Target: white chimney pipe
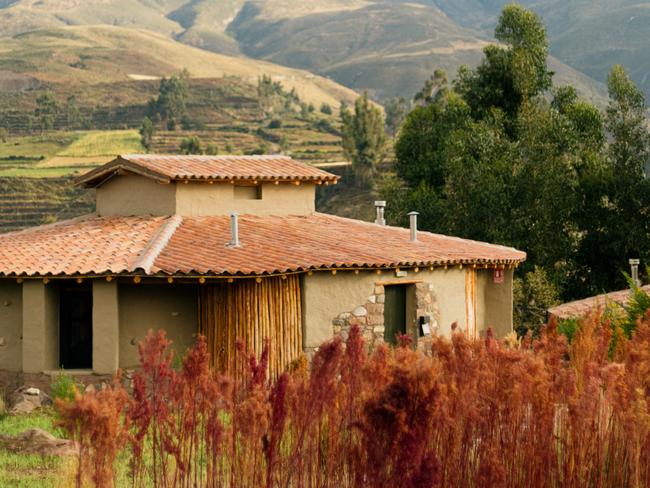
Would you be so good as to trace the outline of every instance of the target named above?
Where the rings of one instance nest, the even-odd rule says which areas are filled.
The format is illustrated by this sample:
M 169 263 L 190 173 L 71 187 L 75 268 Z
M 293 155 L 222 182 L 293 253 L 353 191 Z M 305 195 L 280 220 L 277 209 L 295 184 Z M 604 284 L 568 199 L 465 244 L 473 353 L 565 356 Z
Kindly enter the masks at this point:
M 631 276 L 632 280 L 637 286 L 641 286 L 641 281 L 640 283 L 638 268 L 639 268 L 640 260 L 638 259 L 629 259 L 629 263 L 631 268 Z
M 386 201 L 375 201 L 374 203 L 376 210 L 376 218 L 375 223 L 382 226 L 386 225 L 386 223 L 384 213 L 386 205 Z
M 239 214 L 235 212 L 230 214 L 231 222 L 231 239 L 228 245 L 230 247 L 241 247 L 238 230 L 238 218 Z
M 418 212 L 413 211 L 409 213 L 408 214 L 410 221 L 410 239 L 413 243 L 417 241 L 417 231 L 418 233 L 417 224 L 417 218 L 419 214 Z

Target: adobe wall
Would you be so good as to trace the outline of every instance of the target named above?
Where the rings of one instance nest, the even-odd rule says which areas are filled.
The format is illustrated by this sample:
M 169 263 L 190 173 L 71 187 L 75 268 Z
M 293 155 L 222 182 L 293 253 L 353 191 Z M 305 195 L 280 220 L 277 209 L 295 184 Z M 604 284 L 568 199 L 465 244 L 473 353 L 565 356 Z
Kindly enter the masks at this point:
M 22 285 L 18 284 L 15 280 L 0 280 L 0 370 L 13 371 L 22 371 Z
M 165 283 L 160 285 L 150 284 L 119 284 L 119 367 L 124 369 L 135 368 L 139 363 L 138 344 L 146 335 L 150 328 L 155 332 L 160 329 L 164 329 L 169 339 L 173 341 L 173 348 L 179 355 L 183 355 L 186 349 L 193 345 L 198 327 L 198 304 L 197 291 L 195 285 L 172 285 Z
M 416 272 L 409 270 L 406 277 L 397 278 L 394 271 L 384 272 L 380 275 L 370 271 L 363 272 L 339 271 L 335 276 L 328 272 L 317 272 L 303 277 L 303 314 L 304 346 L 306 351 L 312 351 L 335 334 L 340 333 L 344 335 L 351 325 L 356 324 L 360 326 L 367 341 L 372 345 L 382 341 L 384 331 L 383 322 L 384 284 L 413 284 L 416 290 L 415 301 L 418 316 L 430 316 L 432 333 L 447 337 L 451 336 L 452 324 L 456 323 L 460 331 L 466 329 L 466 274 L 472 271 L 467 268 L 450 267 Z M 488 327 L 492 327 L 497 337 L 501 337 L 512 331 L 512 271 L 507 271 L 504 284 L 493 284 L 492 279 L 493 270 L 477 270 L 476 291 L 476 312 L 478 332 L 482 337 Z
M 484 330 L 491 328 L 497 338 L 503 337 L 513 331 L 513 278 L 514 270 L 504 270 L 504 283 L 500 284 L 494 283 L 494 270 L 486 269 L 488 270 L 479 270 L 477 274 L 477 324 Z
M 230 183 L 216 183 L 211 185 L 207 183 L 177 183 L 176 206 L 176 211 L 179 215 L 192 216 L 228 215 L 233 212 L 237 212 L 241 214 L 268 215 L 307 215 L 315 212 L 315 184 L 308 183 L 299 185 L 284 182 L 279 184 L 269 183 L 261 184 L 261 199 L 252 199 L 240 198 L 236 193 L 235 185 Z
M 122 216 L 145 215 L 164 216 L 177 214 L 184 216 L 195 216 L 228 215 L 233 212 L 244 214 L 267 215 L 307 215 L 315 212 L 315 184 L 311 183 L 294 184 L 286 182 L 278 183 L 264 183 L 260 185 L 261 199 L 250 199 L 249 187 L 238 188 L 233 184 L 227 182 L 210 184 L 206 182 L 198 182 L 162 184 L 148 178 L 136 175 L 123 175 L 115 177 L 96 189 L 97 215 L 102 216 Z
M 174 214 L 176 207 L 176 192 L 174 184 L 161 184 L 151 179 L 136 175 L 124 175 L 115 177 L 96 189 L 96 211 L 99 216 L 165 216 Z

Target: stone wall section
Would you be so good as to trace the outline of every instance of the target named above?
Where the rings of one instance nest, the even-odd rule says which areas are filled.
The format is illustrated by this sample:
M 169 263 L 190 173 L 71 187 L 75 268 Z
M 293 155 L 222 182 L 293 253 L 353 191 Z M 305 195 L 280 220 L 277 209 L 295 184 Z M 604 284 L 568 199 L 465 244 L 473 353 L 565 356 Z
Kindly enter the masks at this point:
M 363 337 L 371 350 L 378 345 L 384 342 L 384 315 L 385 293 L 384 285 L 377 283 L 374 287 L 373 293 L 369 296 L 366 302 L 349 311 L 343 311 L 332 320 L 333 336 L 339 335 L 345 340 L 347 340 L 350 328 L 356 325 L 360 328 Z M 419 324 L 407 324 L 407 334 L 415 339 L 414 343 L 418 350 L 426 351 L 430 342 L 430 337 L 437 333 L 440 315 L 432 284 L 424 282 L 413 283 L 415 287 L 416 317 L 428 316 L 430 321 L 431 336 L 419 337 Z

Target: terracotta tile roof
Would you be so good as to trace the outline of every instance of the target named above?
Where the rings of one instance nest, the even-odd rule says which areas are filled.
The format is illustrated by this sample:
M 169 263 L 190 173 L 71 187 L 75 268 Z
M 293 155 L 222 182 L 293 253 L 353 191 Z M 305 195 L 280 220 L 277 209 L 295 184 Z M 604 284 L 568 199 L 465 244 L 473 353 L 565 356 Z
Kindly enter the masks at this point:
M 193 156 L 163 155 L 124 155 L 79 177 L 76 183 L 91 186 L 98 186 L 118 172 L 127 171 L 162 181 L 168 182 L 172 180 L 214 180 L 219 181 L 230 180 L 293 181 L 298 180 L 319 183 L 334 183 L 340 177 L 285 156 L 278 155 L 268 156 Z
M 584 317 L 593 310 L 603 307 L 612 302 L 622 305 L 627 305 L 631 295 L 631 291 L 626 289 L 583 299 L 559 305 L 548 310 L 550 315 L 559 319 L 576 318 Z M 650 293 L 650 285 L 646 285 L 641 287 L 646 293 Z
M 417 242 L 410 242 L 408 229 L 389 227 L 323 214 L 314 214 L 306 216 L 240 216 L 239 228 L 242 247 L 234 248 L 226 246 L 230 240 L 230 217 L 126 217 L 86 218 L 9 234 L 0 235 L 0 275 L 56 275 L 130 273 L 185 275 L 259 274 L 300 271 L 323 268 L 361 268 L 438 265 L 464 263 L 488 264 L 495 263 L 512 264 L 525 259 L 525 253 L 506 247 L 421 232 Z
M 142 253 L 168 218 L 162 217 L 141 218 L 137 217 L 124 217 L 108 219 L 88 217 L 82 218 L 0 235 L 0 275 L 61 275 L 119 273 L 131 271 Z

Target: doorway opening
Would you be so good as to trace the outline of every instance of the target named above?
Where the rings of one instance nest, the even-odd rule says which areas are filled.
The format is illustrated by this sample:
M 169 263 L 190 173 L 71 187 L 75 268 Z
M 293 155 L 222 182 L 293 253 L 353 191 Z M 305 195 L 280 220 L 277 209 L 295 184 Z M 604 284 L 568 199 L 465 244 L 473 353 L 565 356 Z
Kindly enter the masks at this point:
M 415 287 L 410 284 L 401 284 L 399 285 L 385 285 L 384 321 L 384 341 L 392 345 L 397 345 L 400 335 L 412 335 L 416 317 L 415 300 Z
M 59 367 L 67 369 L 92 369 L 92 314 L 93 304 L 92 283 L 68 284 L 63 283 L 59 290 Z

